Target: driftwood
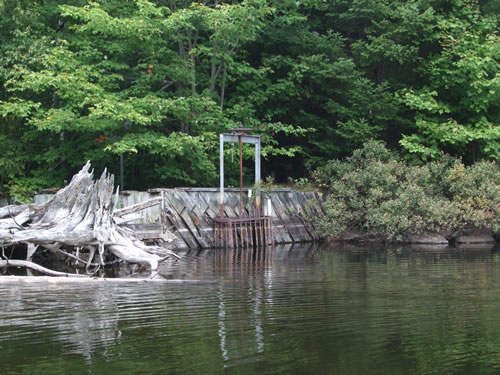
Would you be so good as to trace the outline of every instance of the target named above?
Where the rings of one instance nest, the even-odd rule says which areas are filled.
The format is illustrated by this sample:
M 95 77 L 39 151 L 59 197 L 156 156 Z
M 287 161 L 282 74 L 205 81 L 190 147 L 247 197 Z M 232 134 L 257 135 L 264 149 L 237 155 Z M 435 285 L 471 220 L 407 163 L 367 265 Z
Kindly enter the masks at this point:
M 37 264 L 29 261 L 17 260 L 0 260 L 0 268 L 15 267 L 29 268 L 40 273 L 43 273 L 52 276 L 63 276 L 67 277 L 86 278 L 90 277 L 87 275 L 73 274 L 55 271 L 44 267 Z
M 0 209 L 0 218 L 7 217 L 12 217 L 17 215 L 24 211 L 28 208 L 28 205 L 8 205 L 10 206 L 2 207 Z
M 66 187 L 60 190 L 47 202 L 39 205 L 32 204 L 27 206 L 10 206 L 3 208 L 0 212 L 0 250 L 19 244 L 27 244 L 28 248 L 26 261 L 30 261 L 37 250 L 43 248 L 71 259 L 77 266 L 84 266 L 88 269 L 92 266 L 103 266 L 107 264 L 106 260 L 114 262 L 118 259 L 126 262 L 147 265 L 153 270 L 157 269 L 159 263 L 170 257 L 178 257 L 175 253 L 162 247 L 147 246 L 135 236 L 134 232 L 116 224 L 114 217 L 115 206 L 118 201 L 118 192 L 113 197 L 114 178 L 105 171 L 98 180 L 94 181 L 89 161 Z M 4 261 L 0 261 L 0 269 L 7 266 L 5 251 L 1 253 Z M 173 236 L 168 233 L 163 237 L 167 242 L 171 241 Z
M 114 217 L 120 217 L 143 210 L 147 208 L 152 207 L 161 203 L 161 198 L 155 198 L 147 200 L 147 201 L 136 204 L 120 209 L 114 211 Z

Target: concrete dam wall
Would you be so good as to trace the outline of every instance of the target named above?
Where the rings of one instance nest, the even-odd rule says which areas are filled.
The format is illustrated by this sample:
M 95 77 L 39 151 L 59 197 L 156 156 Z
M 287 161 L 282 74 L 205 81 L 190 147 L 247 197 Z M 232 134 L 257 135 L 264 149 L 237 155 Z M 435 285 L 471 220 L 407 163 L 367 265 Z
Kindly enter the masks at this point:
M 169 247 L 173 249 L 200 248 L 209 248 L 214 247 L 214 224 L 213 219 L 219 215 L 219 188 L 177 188 L 175 189 L 151 189 L 146 192 L 130 191 L 123 191 L 120 195 L 119 207 L 126 208 L 156 198 L 157 204 L 137 212 L 122 216 L 124 225 L 136 231 L 142 239 L 151 239 L 160 238 L 165 229 L 173 233 L 176 238 Z M 322 201 L 322 195 L 318 192 L 298 192 L 291 189 L 274 189 L 270 191 L 262 191 L 262 214 L 272 217 L 273 227 L 273 234 L 275 243 L 313 242 L 321 239 L 317 231 L 316 219 L 323 214 Z M 239 212 L 239 189 L 224 189 L 224 214 L 229 217 L 237 217 Z M 244 189 L 244 215 L 251 216 L 255 214 L 254 209 L 255 191 L 250 189 Z M 35 198 L 35 203 L 42 203 L 48 200 L 53 195 L 45 194 L 37 194 Z

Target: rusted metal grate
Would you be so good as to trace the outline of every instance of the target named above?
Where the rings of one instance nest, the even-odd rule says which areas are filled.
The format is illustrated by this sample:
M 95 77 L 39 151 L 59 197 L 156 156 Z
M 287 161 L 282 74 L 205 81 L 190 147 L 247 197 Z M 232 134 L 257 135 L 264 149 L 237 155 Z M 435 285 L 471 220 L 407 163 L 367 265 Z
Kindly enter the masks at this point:
M 274 247 L 274 240 L 272 218 L 268 216 L 262 216 L 260 217 L 249 217 L 239 218 L 219 217 L 214 219 L 214 242 L 216 247 L 240 248 L 249 247 L 259 247 L 270 246 Z

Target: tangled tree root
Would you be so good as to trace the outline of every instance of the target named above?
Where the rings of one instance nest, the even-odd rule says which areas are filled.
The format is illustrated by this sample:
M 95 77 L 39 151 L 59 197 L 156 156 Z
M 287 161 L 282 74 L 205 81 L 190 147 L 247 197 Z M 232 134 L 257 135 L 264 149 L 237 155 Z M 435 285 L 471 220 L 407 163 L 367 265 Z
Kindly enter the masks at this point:
M 106 266 L 105 259 L 111 258 L 114 263 L 117 259 L 130 263 L 146 265 L 153 270 L 157 269 L 159 263 L 170 257 L 178 257 L 174 252 L 158 246 L 147 246 L 135 236 L 134 232 L 116 224 L 113 213 L 118 199 L 118 190 L 113 200 L 114 177 L 105 171 L 98 180 L 94 181 L 90 163 L 88 162 L 80 172 L 74 176 L 69 185 L 58 191 L 48 202 L 38 205 L 10 206 L 0 209 L 0 245 L 1 249 L 23 243 L 28 245 L 26 263 L 19 263 L 17 267 L 34 268 L 38 271 L 56 276 L 57 272 L 43 268 L 31 262 L 34 253 L 42 248 L 73 260 L 75 265 L 84 266 L 88 269 L 92 266 Z M 8 260 L 3 250 L 0 268 L 15 264 L 14 260 Z M 168 242 L 174 236 L 168 233 L 165 238 Z

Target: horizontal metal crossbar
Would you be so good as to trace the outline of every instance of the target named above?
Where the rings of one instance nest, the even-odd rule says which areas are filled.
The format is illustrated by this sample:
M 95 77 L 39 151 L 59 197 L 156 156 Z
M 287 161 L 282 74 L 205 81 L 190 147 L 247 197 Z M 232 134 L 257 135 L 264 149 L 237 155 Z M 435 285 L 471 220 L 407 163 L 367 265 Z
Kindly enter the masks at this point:
M 242 218 L 236 217 L 228 217 L 220 218 L 222 217 L 217 217 L 213 219 L 216 223 L 247 223 L 253 222 L 264 221 L 271 218 L 269 217 L 271 216 L 262 216 L 258 217 L 246 217 Z
M 256 144 L 257 144 L 260 138 L 259 136 L 245 135 L 241 136 L 242 140 L 243 143 Z M 238 143 L 239 141 L 239 136 L 237 135 L 223 133 L 223 138 L 224 142 L 233 142 Z

